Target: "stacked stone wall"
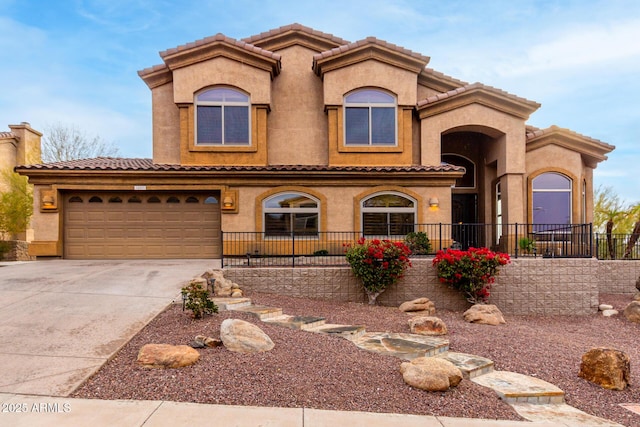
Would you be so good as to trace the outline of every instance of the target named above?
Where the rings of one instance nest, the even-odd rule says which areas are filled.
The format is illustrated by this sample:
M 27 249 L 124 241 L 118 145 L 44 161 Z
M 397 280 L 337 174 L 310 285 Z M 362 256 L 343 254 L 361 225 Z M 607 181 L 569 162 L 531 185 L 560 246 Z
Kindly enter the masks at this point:
M 592 259 L 552 258 L 513 258 L 511 264 L 503 267 L 492 290 L 490 302 L 497 305 L 505 314 L 520 315 L 587 315 L 597 312 L 600 291 L 602 293 L 601 274 L 613 267 L 605 267 L 601 264 L 610 262 Z M 345 301 L 365 302 L 366 298 L 358 280 L 353 275 L 349 267 L 267 268 L 245 268 L 225 268 L 225 276 L 240 285 L 243 290 L 280 294 L 289 296 L 306 297 Z M 403 302 L 425 296 L 432 300 L 438 309 L 461 310 L 470 306 L 460 294 L 439 283 L 430 259 L 414 259 L 404 278 L 381 295 L 378 300 L 382 305 L 397 306 Z M 626 293 L 634 293 L 637 275 L 630 281 L 634 273 L 629 273 L 629 280 L 618 287 Z

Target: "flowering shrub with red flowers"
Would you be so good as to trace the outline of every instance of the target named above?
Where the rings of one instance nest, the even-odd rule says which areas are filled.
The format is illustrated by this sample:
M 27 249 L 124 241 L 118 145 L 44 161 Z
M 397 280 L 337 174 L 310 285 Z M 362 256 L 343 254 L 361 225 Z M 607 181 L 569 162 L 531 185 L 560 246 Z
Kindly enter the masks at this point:
M 356 277 L 361 279 L 371 305 L 376 304 L 376 299 L 387 287 L 396 283 L 403 275 L 406 269 L 412 265 L 408 257 L 412 251 L 402 242 L 393 242 L 389 240 L 384 240 L 360 238 L 355 244 L 345 244 L 345 251 L 346 257 Z
M 490 288 L 499 272 L 499 268 L 509 263 L 510 259 L 508 254 L 492 251 L 487 248 L 470 248 L 466 251 L 449 249 L 445 251 L 438 251 L 433 261 L 433 265 L 436 269 L 440 281 L 452 288 L 463 292 L 468 301 L 474 304 L 487 302 L 490 295 Z

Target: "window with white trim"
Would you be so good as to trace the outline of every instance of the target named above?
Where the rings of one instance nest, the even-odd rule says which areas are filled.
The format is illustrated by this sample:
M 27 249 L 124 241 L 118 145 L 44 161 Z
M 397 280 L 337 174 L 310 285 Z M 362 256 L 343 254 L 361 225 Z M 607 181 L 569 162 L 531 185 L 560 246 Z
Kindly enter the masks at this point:
M 297 235 L 317 236 L 319 229 L 319 209 L 320 205 L 319 201 L 311 196 L 302 193 L 292 192 L 275 194 L 263 201 L 264 231 L 266 236 L 290 236 L 293 232 Z
M 248 95 L 234 89 L 223 87 L 218 87 L 198 93 L 195 100 L 196 108 L 195 126 L 196 130 L 196 145 L 238 145 L 243 146 L 250 145 L 250 100 Z
M 362 89 L 347 95 L 344 100 L 344 112 L 345 145 L 352 146 L 395 146 L 397 142 L 397 103 L 395 97 L 383 91 L 372 89 Z
M 566 225 L 571 223 L 572 211 L 572 181 L 567 177 L 559 173 L 549 172 L 536 176 L 532 182 L 532 197 L 533 223 L 537 225 Z
M 412 199 L 399 193 L 390 192 L 388 193 L 379 193 L 371 196 L 363 200 L 361 204 L 362 224 L 362 231 L 365 236 L 403 236 L 410 232 L 414 231 L 414 227 L 416 216 L 416 207 L 417 203 Z

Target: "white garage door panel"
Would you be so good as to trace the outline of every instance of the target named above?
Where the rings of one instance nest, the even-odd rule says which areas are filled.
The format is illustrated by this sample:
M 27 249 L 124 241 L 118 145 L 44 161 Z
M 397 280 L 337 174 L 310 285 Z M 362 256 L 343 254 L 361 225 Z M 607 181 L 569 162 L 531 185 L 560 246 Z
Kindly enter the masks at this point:
M 141 258 L 216 258 L 220 256 L 220 207 L 218 203 L 205 203 L 208 197 L 214 196 L 216 201 L 220 198 L 214 193 L 148 193 L 143 194 L 96 192 L 77 192 L 65 195 L 64 216 L 64 252 L 66 258 L 75 259 Z

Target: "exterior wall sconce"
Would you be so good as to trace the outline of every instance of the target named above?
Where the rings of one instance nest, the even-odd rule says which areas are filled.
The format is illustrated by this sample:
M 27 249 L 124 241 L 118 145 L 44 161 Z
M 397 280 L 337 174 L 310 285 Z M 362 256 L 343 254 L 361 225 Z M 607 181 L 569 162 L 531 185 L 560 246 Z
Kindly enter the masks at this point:
M 437 197 L 433 197 L 429 199 L 429 204 L 430 208 L 438 208 L 439 206 L 439 201 Z
M 238 194 L 237 190 L 228 190 L 223 192 L 222 196 L 222 200 L 221 211 L 228 213 L 238 213 Z
M 54 190 L 42 190 L 41 193 L 41 210 L 46 211 L 50 211 L 57 210 L 56 195 Z

